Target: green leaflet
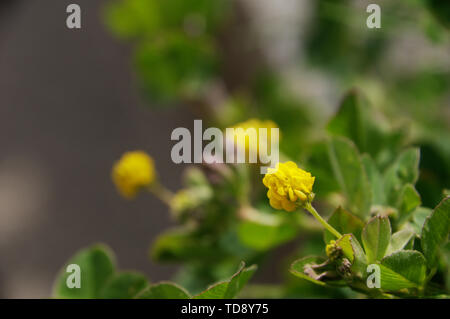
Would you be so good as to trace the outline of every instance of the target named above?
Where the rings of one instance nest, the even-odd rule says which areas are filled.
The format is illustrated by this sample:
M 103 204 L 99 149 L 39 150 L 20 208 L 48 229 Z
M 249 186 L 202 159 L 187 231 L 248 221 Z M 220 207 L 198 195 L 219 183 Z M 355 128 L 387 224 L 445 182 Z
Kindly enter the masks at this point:
M 432 214 L 428 216 L 424 223 L 421 235 L 421 241 L 422 249 L 428 265 L 431 268 L 436 267 L 438 250 L 448 239 L 450 224 L 450 197 L 446 197 L 434 210 Z
M 384 187 L 388 206 L 396 206 L 399 200 L 399 197 L 405 184 L 415 184 L 418 178 L 419 172 L 419 168 L 420 150 L 417 148 L 409 148 L 401 153 L 397 158 L 394 163 L 391 164 L 386 171 L 384 178 Z
M 341 207 L 338 207 L 328 219 L 328 223 L 332 226 L 339 232 L 342 234 L 353 234 L 359 241 L 361 238 L 361 234 L 364 224 L 362 220 L 358 217 L 352 214 Z M 335 239 L 335 236 L 325 229 L 324 236 L 325 243 L 329 243 L 330 241 Z
M 338 112 L 327 125 L 327 130 L 334 135 L 344 136 L 355 142 L 359 149 L 363 151 L 366 149 L 368 136 L 367 123 L 367 118 L 366 109 L 361 100 L 360 94 L 356 91 L 350 91 L 344 98 L 339 107 Z
M 409 288 L 421 286 L 424 282 L 426 277 L 426 263 L 425 259 L 421 253 L 417 251 L 407 250 L 399 251 L 385 257 L 381 262 L 381 288 L 388 291 L 393 291 L 405 288 Z
M 101 292 L 101 298 L 114 299 L 128 299 L 133 298 L 145 288 L 148 286 L 148 282 L 145 276 L 141 274 L 133 272 L 124 272 L 114 276 L 108 281 L 104 287 Z
M 385 255 L 387 249 L 390 242 L 391 236 L 391 228 L 389 219 L 386 217 L 376 216 L 369 221 L 364 228 L 362 234 L 362 240 L 367 258 L 368 263 L 373 263 L 382 259 Z
M 336 137 L 331 139 L 328 146 L 329 150 L 329 157 L 333 170 L 335 176 L 343 192 L 347 199 L 347 206 L 349 207 L 350 211 L 363 218 L 369 214 L 370 210 L 372 196 L 369 182 L 357 149 L 351 141 L 345 138 L 340 137 Z
M 244 245 L 257 250 L 266 250 L 274 247 L 291 239 L 297 235 L 298 229 L 295 225 L 286 223 L 274 225 L 270 225 L 249 221 L 244 221 L 239 224 L 238 231 L 239 238 Z
M 372 199 L 372 205 L 381 205 L 385 204 L 385 197 L 383 181 L 383 177 L 376 164 L 372 158 L 369 154 L 362 154 L 361 159 L 363 164 L 369 181 L 371 186 L 373 198 Z
M 404 185 L 400 196 L 398 200 L 398 204 L 396 206 L 398 209 L 398 225 L 401 225 L 408 220 L 409 220 L 413 212 L 417 207 L 421 205 L 421 200 L 420 196 L 412 184 Z
M 191 297 L 189 293 L 182 287 L 174 283 L 170 282 L 161 282 L 150 286 L 144 290 L 135 297 L 138 299 L 190 299 Z
M 324 286 L 327 284 L 324 282 L 319 280 L 321 274 L 319 273 L 313 272 L 311 266 L 317 265 L 322 263 L 326 260 L 324 258 L 313 256 L 305 257 L 297 260 L 292 263 L 290 268 L 290 272 L 295 276 L 309 281 L 318 285 Z M 308 273 L 308 269 L 310 270 Z
M 214 258 L 218 254 L 213 254 L 215 250 L 211 250 L 211 246 L 209 242 L 199 240 L 195 236 L 195 234 L 191 233 L 187 228 L 178 228 L 170 229 L 159 235 L 156 241 L 152 246 L 150 253 L 152 258 L 161 261 L 177 261 L 192 260 L 202 258 Z
M 114 256 L 110 249 L 106 246 L 98 244 L 78 252 L 70 259 L 60 272 L 57 278 L 53 291 L 53 296 L 56 298 L 81 299 L 100 298 L 100 293 L 104 286 L 113 276 L 115 271 Z M 66 272 L 66 267 L 71 264 L 75 264 L 79 266 L 81 271 L 80 276 L 80 288 L 69 288 L 67 284 L 67 280 L 71 273 Z
M 227 281 L 217 283 L 211 286 L 206 290 L 199 294 L 194 297 L 194 299 L 231 299 L 236 297 L 243 287 L 250 279 L 253 275 L 257 268 L 256 265 L 251 266 L 246 268 L 243 261 L 240 266 L 238 271 Z
M 367 257 L 365 253 L 358 240 L 353 236 L 350 237 L 350 242 L 352 247 L 354 259 L 351 268 L 353 274 L 358 277 L 362 278 L 365 276 L 367 264 Z
M 402 229 L 392 235 L 388 248 L 385 255 L 389 255 L 404 248 L 414 235 L 414 231 L 410 229 Z

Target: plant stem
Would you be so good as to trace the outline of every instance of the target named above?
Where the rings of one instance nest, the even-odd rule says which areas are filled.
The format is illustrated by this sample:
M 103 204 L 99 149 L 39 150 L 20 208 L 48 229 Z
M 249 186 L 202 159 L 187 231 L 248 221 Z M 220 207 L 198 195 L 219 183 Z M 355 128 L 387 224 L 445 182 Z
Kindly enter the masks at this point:
M 156 196 L 163 202 L 169 206 L 174 195 L 172 192 L 163 186 L 158 182 L 156 182 L 153 184 L 148 188 L 150 192 L 151 192 Z
M 325 228 L 335 236 L 339 239 L 342 235 L 334 228 L 329 224 L 322 218 L 311 204 L 309 202 L 304 205 L 304 208 L 312 214 Z

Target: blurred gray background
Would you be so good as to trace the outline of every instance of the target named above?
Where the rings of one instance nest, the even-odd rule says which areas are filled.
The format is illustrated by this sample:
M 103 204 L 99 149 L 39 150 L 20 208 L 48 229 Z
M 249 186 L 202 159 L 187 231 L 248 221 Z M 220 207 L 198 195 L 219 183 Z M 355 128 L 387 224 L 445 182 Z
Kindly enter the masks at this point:
M 151 262 L 148 257 L 149 245 L 158 233 L 169 227 L 171 222 L 166 207 L 153 197 L 145 195 L 130 203 L 119 197 L 111 182 L 110 171 L 113 162 L 125 151 L 131 149 L 144 149 L 154 156 L 158 171 L 163 172 L 162 182 L 174 191 L 178 186 L 183 167 L 173 164 L 170 158 L 170 133 L 175 127 L 192 125 L 193 117 L 181 108 L 160 111 L 147 108 L 137 92 L 129 56 L 131 50 L 111 37 L 100 21 L 100 10 L 105 1 L 79 0 L 75 1 L 55 0 L 1 0 L 0 5 L 0 298 L 50 298 L 53 281 L 60 268 L 76 250 L 96 242 L 105 242 L 116 252 L 120 269 L 135 269 L 146 273 L 151 281 L 169 278 L 176 268 Z M 66 26 L 66 6 L 71 3 L 78 3 L 82 9 L 82 30 L 69 30 Z

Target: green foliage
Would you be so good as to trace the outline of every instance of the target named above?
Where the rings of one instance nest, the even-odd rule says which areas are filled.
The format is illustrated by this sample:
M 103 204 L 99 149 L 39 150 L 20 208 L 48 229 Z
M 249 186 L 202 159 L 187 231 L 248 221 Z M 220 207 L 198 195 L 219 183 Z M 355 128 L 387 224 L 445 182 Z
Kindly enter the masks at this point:
M 387 204 L 394 205 L 399 201 L 399 196 L 402 192 L 403 187 L 407 184 L 411 184 L 414 185 L 418 178 L 420 153 L 419 149 L 415 148 L 409 148 L 401 153 L 394 162 L 388 168 L 385 174 L 384 185 L 385 191 L 387 198 Z
M 384 189 L 383 181 L 383 177 L 381 173 L 373 159 L 368 154 L 364 154 L 360 157 L 364 166 L 365 171 L 367 175 L 371 186 L 372 196 L 372 205 L 383 205 L 386 201 L 385 199 L 386 195 Z
M 393 234 L 392 234 L 390 242 L 387 250 L 386 255 L 389 255 L 402 249 L 405 248 L 408 243 L 412 239 L 414 235 L 414 231 L 410 230 L 410 229 L 405 228 Z
M 300 210 L 290 214 L 270 208 L 257 165 L 202 165 L 188 169 L 183 189 L 176 194 L 168 207 L 177 226 L 161 233 L 152 244 L 149 255 L 154 261 L 179 264 L 181 269 L 172 282 L 148 283 L 141 274 L 116 271 L 108 250 L 94 247 L 75 256 L 72 262 L 80 264 L 86 276 L 85 286 L 78 290 L 67 289 L 65 282 L 68 274 L 62 272 L 55 286 L 55 296 L 65 298 L 234 298 L 257 269 L 243 266 L 227 281 L 239 262 L 262 265 L 266 263 L 285 272 L 288 264 L 293 275 L 278 282 L 276 286 L 263 289 L 250 285 L 243 292 L 263 297 L 362 297 L 432 297 L 449 295 L 450 284 L 448 231 L 449 227 L 448 197 L 432 210 L 442 198 L 442 189 L 450 189 L 450 137 L 446 120 L 449 82 L 448 73 L 439 64 L 428 67 L 414 66 L 404 73 L 382 59 L 396 50 L 392 45 L 405 27 L 415 26 L 438 47 L 446 49 L 446 5 L 434 0 L 387 4 L 383 11 L 383 29 L 366 31 L 360 9 L 350 1 L 324 0 L 316 1 L 305 46 L 305 66 L 320 70 L 326 80 L 319 88 L 336 83 L 333 92 L 357 84 L 360 89 L 354 88 L 345 94 L 334 115 L 327 119 L 319 110 L 322 103 L 297 91 L 298 83 L 288 83 L 285 74 L 272 67 L 246 37 L 251 34 L 242 18 L 247 13 L 232 1 L 188 0 L 114 0 L 105 8 L 105 22 L 115 35 L 132 43 L 134 64 L 142 88 L 153 102 L 170 102 L 175 105 L 188 105 L 215 126 L 226 127 L 252 117 L 273 120 L 281 130 L 280 160 L 293 160 L 316 176 L 314 204 L 343 237 L 337 238 Z M 366 284 L 369 264 L 379 265 L 381 272 L 381 288 L 370 289 Z M 377 104 L 370 104 L 363 91 Z
M 354 144 L 350 140 L 339 137 L 341 138 L 333 138 L 329 144 L 329 156 L 331 164 L 333 168 L 334 174 L 341 188 L 347 199 L 347 205 L 351 211 L 364 219 L 370 212 L 371 198 L 372 194 L 370 188 L 368 179 L 358 151 Z
M 177 98 L 198 95 L 203 85 L 219 72 L 219 56 L 212 37 L 219 27 L 227 9 L 227 1 L 195 1 L 189 0 L 185 1 L 171 0 L 164 1 L 150 0 L 132 0 L 130 1 L 115 1 L 109 4 L 105 12 L 105 21 L 112 31 L 120 37 L 132 39 L 137 45 L 135 53 L 135 65 L 141 80 L 141 86 L 152 98 L 165 102 L 172 102 Z
M 330 134 L 335 135 L 343 136 L 353 141 L 359 150 L 364 153 L 368 153 L 373 156 L 376 157 L 383 147 L 383 143 L 389 142 L 390 136 L 389 132 L 384 132 L 379 123 L 371 118 L 371 109 L 369 104 L 357 90 L 351 90 L 344 98 L 340 105 L 337 113 L 330 121 L 327 126 L 327 130 Z
M 116 274 L 107 282 L 102 290 L 101 298 L 110 299 L 128 299 L 133 298 L 145 288 L 148 286 L 148 282 L 145 276 L 138 273 L 130 272 L 121 272 L 123 273 Z
M 448 267 L 437 268 L 438 264 L 437 260 L 440 255 L 444 264 L 448 265 L 447 253 L 450 212 L 450 198 L 446 197 L 431 213 L 424 209 L 417 210 L 420 214 L 427 213 L 426 221 L 417 221 L 423 224 L 423 228 L 420 242 L 421 246 L 411 245 L 416 235 L 413 228 L 405 227 L 391 235 L 391 225 L 387 216 L 376 216 L 370 219 L 363 228 L 361 236 L 364 249 L 360 246 L 357 239 L 351 235 L 346 234 L 336 241 L 336 248 L 329 254 L 328 259 L 320 257 L 309 257 L 297 260 L 292 265 L 290 271 L 296 276 L 322 286 L 335 283 L 340 279 L 346 281 L 349 286 L 358 291 L 362 291 L 371 296 L 378 297 L 391 295 L 398 296 L 421 296 L 425 293 L 436 295 L 448 294 L 448 287 L 436 289 L 433 280 L 437 276 L 436 271 L 448 277 Z M 377 264 L 380 268 L 380 281 L 381 287 L 377 290 L 371 290 L 364 282 L 368 276 L 366 268 L 369 264 Z M 337 226 L 335 214 L 342 214 L 341 209 L 330 218 Z M 356 227 L 356 232 L 361 231 Z M 344 216 L 348 217 L 348 213 Z
M 428 6 L 431 11 L 445 27 L 450 28 L 450 5 L 448 2 L 444 2 L 436 0 L 427 0 L 426 2 Z
M 79 299 L 100 298 L 103 289 L 109 280 L 113 278 L 115 272 L 114 257 L 109 248 L 102 245 L 95 245 L 90 248 L 82 250 L 75 255 L 62 269 L 54 286 L 53 295 L 58 298 L 75 298 Z M 67 266 L 72 264 L 80 265 L 81 271 L 81 275 L 83 279 L 80 288 L 69 288 L 67 284 L 67 280 L 71 273 L 66 272 Z
M 420 196 L 412 184 L 405 184 L 403 187 L 399 197 L 397 206 L 398 210 L 398 223 L 400 224 L 409 219 L 412 213 L 415 209 L 421 205 L 421 200 Z
M 376 216 L 369 221 L 364 228 L 362 234 L 362 241 L 367 256 L 367 260 L 369 263 L 373 263 L 382 259 L 385 255 L 387 249 L 389 245 L 391 238 L 391 226 L 388 218 L 386 217 Z
M 238 234 L 239 238 L 243 244 L 253 249 L 261 251 L 267 250 L 293 239 L 298 233 L 298 227 L 295 223 L 295 220 L 291 218 L 275 218 L 268 221 L 264 220 L 256 221 L 244 221 L 239 224 L 238 229 Z M 271 217 L 273 215 L 267 215 Z
M 174 283 L 168 282 L 161 282 L 156 284 L 155 284 L 148 287 L 135 297 L 138 299 L 190 299 L 191 297 L 189 293 L 183 288 Z
M 361 219 L 342 208 L 338 207 L 333 213 L 328 220 L 328 223 L 332 226 L 338 231 L 343 234 L 352 234 L 359 240 L 361 240 L 361 235 L 364 225 L 363 221 Z M 326 230 L 324 234 L 324 239 L 326 243 L 327 243 L 336 238 L 330 232 Z
M 408 251 L 399 251 L 390 255 L 385 257 L 381 262 L 381 288 L 386 291 L 397 291 L 406 288 L 420 287 L 424 282 L 426 274 L 426 263 L 422 254 L 417 251 Z
M 253 275 L 256 270 L 256 266 L 245 267 L 245 263 L 242 262 L 237 272 L 227 281 L 222 282 L 215 284 L 211 286 L 206 290 L 199 294 L 194 297 L 194 299 L 230 299 L 235 298 L 244 286 L 250 279 Z
M 193 95 L 196 90 L 200 90 L 202 83 L 210 78 L 217 68 L 217 62 L 215 59 L 214 49 L 208 42 L 200 38 L 190 39 L 182 34 L 172 33 L 159 40 L 144 43 L 137 48 L 136 52 L 135 61 L 141 80 L 144 89 L 148 90 L 149 94 L 156 98 L 163 99 L 167 99 L 174 96 Z
M 211 247 L 210 243 L 200 241 L 197 239 L 195 234 L 186 229 L 172 229 L 174 230 L 169 230 L 159 236 L 152 248 L 151 253 L 152 258 L 162 261 L 176 261 L 194 259 L 205 257 L 206 258 L 215 258 L 215 254 L 211 254 Z
M 326 284 L 322 281 L 319 280 L 323 275 L 325 271 L 322 268 L 322 273 L 318 273 L 314 269 L 314 267 L 319 268 L 316 266 L 322 264 L 325 260 L 324 258 L 311 256 L 313 257 L 305 257 L 301 259 L 294 261 L 290 267 L 290 271 L 293 275 L 303 279 L 307 280 L 316 284 L 325 286 Z
M 432 214 L 425 220 L 421 235 L 421 243 L 424 254 L 427 260 L 427 263 L 430 268 L 434 268 L 437 262 L 437 255 L 440 247 L 444 245 L 447 242 L 450 228 L 450 197 L 446 197 L 434 210 Z
M 66 282 L 70 273 L 66 273 L 64 268 L 57 280 L 53 294 L 55 298 L 85 299 L 89 298 L 124 299 L 188 299 L 192 298 L 199 299 L 228 299 L 235 298 L 251 278 L 256 270 L 256 265 L 245 267 L 245 263 L 241 262 L 238 270 L 229 280 L 220 282 L 213 285 L 193 298 L 187 290 L 175 283 L 169 282 L 161 282 L 154 284 L 149 284 L 145 276 L 136 272 L 117 272 L 113 263 L 114 257 L 109 248 L 103 245 L 95 245 L 77 253 L 66 265 L 77 264 L 80 268 L 80 288 L 69 288 Z

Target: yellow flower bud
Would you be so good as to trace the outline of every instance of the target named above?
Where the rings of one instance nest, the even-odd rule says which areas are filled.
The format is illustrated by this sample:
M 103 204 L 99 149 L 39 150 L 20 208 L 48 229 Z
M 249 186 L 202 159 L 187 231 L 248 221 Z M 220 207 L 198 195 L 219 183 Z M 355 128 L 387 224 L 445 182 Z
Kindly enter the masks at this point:
M 314 194 L 312 193 L 312 189 L 315 179 L 310 173 L 300 169 L 292 160 L 285 163 L 277 163 L 276 168 L 269 168 L 267 173 L 263 179 L 263 183 L 268 189 L 267 195 L 271 206 L 276 209 L 283 209 L 289 212 L 293 211 L 300 205 L 312 201 Z
M 115 163 L 112 170 L 112 178 L 115 185 L 121 195 L 127 199 L 131 199 L 135 197 L 140 188 L 150 186 L 155 181 L 156 177 L 153 159 L 149 155 L 142 151 L 133 151 L 124 153 L 120 160 Z
M 326 255 L 331 258 L 334 254 L 336 250 L 336 241 L 332 240 L 326 246 Z

